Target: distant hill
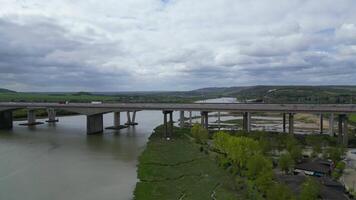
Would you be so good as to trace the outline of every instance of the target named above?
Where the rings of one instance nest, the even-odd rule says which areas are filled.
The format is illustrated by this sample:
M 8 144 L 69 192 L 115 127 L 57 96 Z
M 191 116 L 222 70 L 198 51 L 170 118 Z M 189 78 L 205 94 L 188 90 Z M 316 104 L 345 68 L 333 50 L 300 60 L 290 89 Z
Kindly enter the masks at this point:
M 0 93 L 16 93 L 16 91 L 8 90 L 9 89 L 0 88 Z
M 203 88 L 201 89 L 190 91 L 190 92 L 194 93 L 199 93 L 203 94 L 207 96 L 228 96 L 235 97 L 241 101 L 245 101 L 254 100 L 258 102 L 275 103 L 356 103 L 356 86 L 335 86 L 329 85 L 331 86 L 258 86 L 236 87 Z

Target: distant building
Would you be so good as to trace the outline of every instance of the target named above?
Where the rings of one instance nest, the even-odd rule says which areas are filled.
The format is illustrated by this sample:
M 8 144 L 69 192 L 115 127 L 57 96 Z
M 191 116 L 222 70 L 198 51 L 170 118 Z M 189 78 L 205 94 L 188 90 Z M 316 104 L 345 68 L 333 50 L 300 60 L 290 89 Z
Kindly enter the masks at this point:
M 330 175 L 332 170 L 332 166 L 333 166 L 332 162 L 327 161 L 319 159 L 315 159 L 317 160 L 307 161 L 305 161 L 296 165 L 294 171 L 294 173 L 299 174 L 301 173 L 306 175 L 313 176 L 321 177 Z

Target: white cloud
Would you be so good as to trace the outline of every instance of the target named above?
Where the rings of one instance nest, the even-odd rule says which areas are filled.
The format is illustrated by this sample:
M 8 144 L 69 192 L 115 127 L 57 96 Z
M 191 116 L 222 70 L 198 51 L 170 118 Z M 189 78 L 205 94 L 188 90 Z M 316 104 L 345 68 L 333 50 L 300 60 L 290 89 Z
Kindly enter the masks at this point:
M 356 2 L 352 0 L 340 0 L 337 4 L 331 0 L 292 0 L 288 1 L 280 0 L 265 1 L 261 0 L 207 0 L 203 2 L 187 0 L 172 0 L 168 1 L 154 0 L 73 0 L 0 0 L 0 84 L 11 89 L 30 90 L 71 90 L 75 89 L 96 90 L 133 90 L 190 89 L 208 86 L 250 85 L 261 84 L 356 84 L 351 75 L 340 78 L 343 69 L 349 74 L 356 76 L 355 68 L 356 18 Z M 43 81 L 38 81 L 38 77 L 42 77 Z M 68 81 L 62 82 L 63 77 Z M 52 76 L 46 75 L 53 72 Z

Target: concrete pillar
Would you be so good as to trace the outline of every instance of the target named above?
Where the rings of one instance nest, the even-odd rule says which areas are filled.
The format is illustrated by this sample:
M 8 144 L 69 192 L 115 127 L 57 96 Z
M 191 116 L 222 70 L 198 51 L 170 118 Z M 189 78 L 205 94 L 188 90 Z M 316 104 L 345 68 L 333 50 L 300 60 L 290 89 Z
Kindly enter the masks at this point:
M 289 113 L 289 134 L 294 134 L 294 113 Z
M 133 111 L 133 114 L 131 122 L 134 126 L 136 124 L 136 120 L 135 122 L 136 118 L 136 112 L 138 111 Z
M 120 121 L 121 121 L 120 117 L 121 113 L 119 112 L 114 112 L 114 120 L 113 118 L 114 122 L 113 120 L 114 127 L 120 127 L 121 125 Z
M 164 137 L 167 138 L 168 138 L 168 129 L 167 116 L 168 112 L 167 111 L 163 111 L 164 117 L 163 122 L 164 120 Z
M 323 134 L 323 115 L 324 114 L 320 113 L 320 125 L 319 130 L 320 134 Z
M 28 125 L 31 125 L 36 124 L 36 115 L 35 110 L 28 110 L 27 117 Z
M 204 112 L 201 112 L 201 126 L 204 127 L 204 123 L 205 121 L 204 116 L 205 118 Z
M 103 114 L 96 114 L 94 115 L 88 115 L 87 118 L 87 133 L 88 135 L 92 134 L 101 133 L 103 132 Z
M 209 119 L 208 112 L 203 113 L 206 115 L 204 116 L 205 122 L 204 126 L 207 130 L 209 127 Z
M 190 111 L 189 114 L 189 122 L 191 128 L 192 126 L 192 111 Z
M 201 114 L 201 126 L 204 128 L 208 129 L 209 122 L 208 119 L 208 112 L 206 111 L 202 111 Z
M 221 113 L 219 110 L 218 115 L 218 130 L 222 129 L 221 128 Z
M 173 111 L 170 111 L 169 114 L 169 119 L 170 117 L 169 122 L 169 126 L 170 130 L 169 133 L 169 137 L 172 137 L 173 133 L 174 122 L 173 119 Z
M 250 132 L 251 130 L 251 114 L 248 112 L 244 112 L 243 115 L 243 130 L 246 132 Z
M 343 127 L 343 144 L 346 148 L 348 145 L 348 117 L 346 114 L 343 119 L 344 119 L 343 122 L 344 126 Z
M 127 123 L 125 124 L 130 125 L 132 123 L 131 120 L 130 112 L 128 110 L 127 112 Z
M 329 135 L 332 136 L 334 135 L 334 114 L 332 114 L 334 113 L 330 114 L 329 121 Z
M 184 126 L 184 111 L 180 111 L 180 121 L 179 119 L 180 123 L 179 121 L 180 128 L 183 128 Z
M 52 123 L 58 122 L 58 120 L 56 118 L 56 113 L 55 109 L 51 108 L 48 108 L 47 111 L 48 116 L 48 120 L 45 122 Z
M 13 118 L 12 111 L 3 111 L 1 112 L 0 113 L 0 129 L 11 129 L 13 126 Z
M 286 113 L 283 113 L 283 133 L 286 133 Z
M 339 144 L 342 144 L 343 140 L 342 137 L 343 139 L 343 121 L 344 115 L 339 115 L 338 118 L 338 140 Z

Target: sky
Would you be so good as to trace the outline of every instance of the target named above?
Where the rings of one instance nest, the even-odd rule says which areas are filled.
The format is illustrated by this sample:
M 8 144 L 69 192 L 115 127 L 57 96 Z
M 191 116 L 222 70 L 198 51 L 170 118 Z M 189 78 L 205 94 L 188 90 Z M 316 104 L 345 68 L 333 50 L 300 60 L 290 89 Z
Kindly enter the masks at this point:
M 202 1 L 180 0 L 0 0 L 0 87 L 20 91 L 119 91 L 188 90 L 207 87 L 262 85 L 356 85 L 356 0 L 206 0 Z

